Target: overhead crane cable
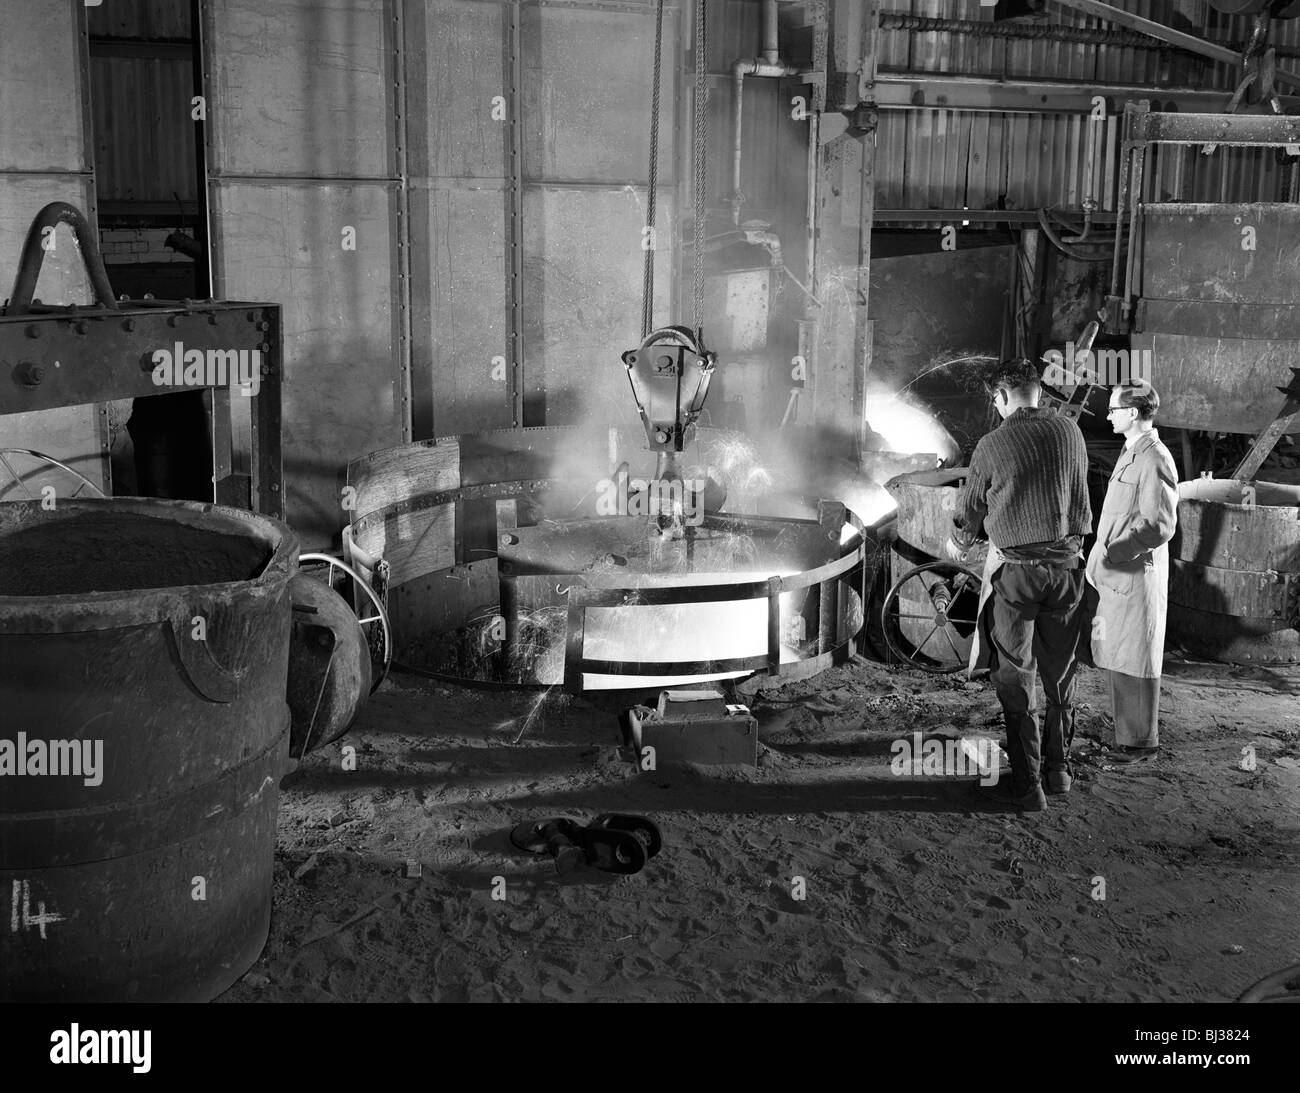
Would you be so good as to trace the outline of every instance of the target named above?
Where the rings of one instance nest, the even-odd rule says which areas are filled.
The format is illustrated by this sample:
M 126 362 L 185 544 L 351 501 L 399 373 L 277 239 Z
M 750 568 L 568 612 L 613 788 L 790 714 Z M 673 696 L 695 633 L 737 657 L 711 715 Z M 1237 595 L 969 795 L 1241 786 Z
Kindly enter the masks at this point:
M 662 57 L 663 16 L 665 0 L 657 0 L 652 86 L 650 139 L 646 223 L 642 238 L 643 260 L 642 339 L 648 338 L 653 328 L 654 284 L 657 174 Z
M 704 256 L 706 167 L 707 83 L 707 60 L 705 14 L 705 0 L 695 0 L 695 83 L 693 103 L 692 162 L 694 167 L 693 198 L 694 209 L 693 240 L 692 323 L 698 332 L 702 327 L 704 303 Z
M 692 187 L 693 209 L 692 322 L 697 332 L 702 325 L 704 301 L 704 257 L 707 115 L 706 0 L 694 0 L 694 90 L 692 108 Z M 645 231 L 642 242 L 643 252 L 642 340 L 648 338 L 654 328 L 654 268 L 656 249 L 658 155 L 661 97 L 664 0 L 657 0 L 655 42 L 652 85 L 650 143 Z

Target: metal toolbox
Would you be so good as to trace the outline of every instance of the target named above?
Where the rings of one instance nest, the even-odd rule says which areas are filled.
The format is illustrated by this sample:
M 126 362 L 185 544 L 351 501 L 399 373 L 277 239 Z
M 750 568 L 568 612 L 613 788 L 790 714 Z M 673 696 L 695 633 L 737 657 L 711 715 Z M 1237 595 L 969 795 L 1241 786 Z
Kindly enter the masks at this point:
M 691 762 L 703 764 L 746 764 L 757 767 L 758 755 L 757 721 L 747 706 L 728 704 L 720 692 L 709 690 L 667 690 L 660 692 L 656 709 L 636 705 L 623 714 L 624 742 L 641 756 L 645 748 L 654 748 L 654 765 L 670 762 Z

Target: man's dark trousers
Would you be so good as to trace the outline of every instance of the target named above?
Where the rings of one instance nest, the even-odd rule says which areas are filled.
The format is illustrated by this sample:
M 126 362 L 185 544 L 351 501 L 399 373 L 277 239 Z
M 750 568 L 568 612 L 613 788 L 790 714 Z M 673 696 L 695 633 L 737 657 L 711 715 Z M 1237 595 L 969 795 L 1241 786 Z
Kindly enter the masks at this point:
M 1073 699 L 1077 666 L 1076 656 L 1083 619 L 1084 570 L 1057 565 L 1004 563 L 992 576 L 989 627 L 997 662 L 990 673 L 1005 715 L 1013 790 L 1017 796 L 1025 794 L 1040 781 L 1041 772 L 1069 772 L 1068 751 L 1074 733 Z M 1035 661 L 1044 686 L 1046 709 L 1042 735 L 1034 709 Z

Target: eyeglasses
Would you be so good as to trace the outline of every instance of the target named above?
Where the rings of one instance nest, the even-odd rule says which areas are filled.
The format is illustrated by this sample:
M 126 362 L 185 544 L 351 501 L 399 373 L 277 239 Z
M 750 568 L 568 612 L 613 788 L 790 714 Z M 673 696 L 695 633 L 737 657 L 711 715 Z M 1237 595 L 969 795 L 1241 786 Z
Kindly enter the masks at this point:
M 1136 412 L 1136 407 L 1117 406 L 1108 408 L 1107 415 L 1108 416 L 1118 411 L 1125 410 L 1132 410 Z

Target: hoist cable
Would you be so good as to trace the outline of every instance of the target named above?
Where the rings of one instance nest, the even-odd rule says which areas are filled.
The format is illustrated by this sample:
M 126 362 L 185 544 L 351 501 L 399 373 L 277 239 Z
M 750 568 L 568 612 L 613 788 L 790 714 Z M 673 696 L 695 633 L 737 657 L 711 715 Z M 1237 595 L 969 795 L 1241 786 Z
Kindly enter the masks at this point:
M 641 244 L 644 252 L 641 338 L 646 338 L 653 328 L 656 204 L 662 50 L 664 0 L 657 1 L 652 91 L 650 142 L 646 222 Z
M 694 215 L 693 250 L 693 324 L 697 331 L 702 327 L 704 303 L 704 252 L 706 175 L 705 171 L 707 127 L 707 63 L 705 21 L 705 0 L 695 0 L 695 78 L 693 112 L 693 139 L 692 156 L 694 169 L 693 192 Z

